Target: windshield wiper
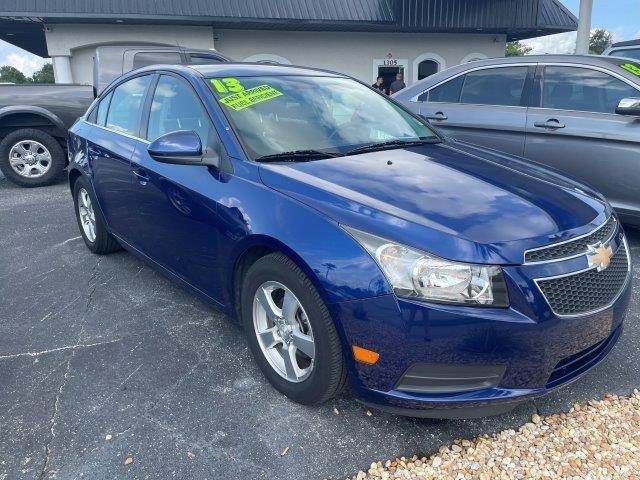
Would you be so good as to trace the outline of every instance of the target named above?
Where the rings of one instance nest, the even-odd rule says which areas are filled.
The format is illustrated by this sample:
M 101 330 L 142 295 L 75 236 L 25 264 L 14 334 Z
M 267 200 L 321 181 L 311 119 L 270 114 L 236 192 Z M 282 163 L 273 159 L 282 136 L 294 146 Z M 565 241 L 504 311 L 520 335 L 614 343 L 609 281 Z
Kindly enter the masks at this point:
M 334 153 L 317 150 L 310 150 L 297 150 L 261 156 L 254 160 L 258 162 L 285 162 L 308 161 L 329 158 L 334 158 L 340 155 Z
M 430 144 L 439 143 L 441 139 L 435 138 L 430 139 L 408 140 L 394 140 L 369 144 L 358 147 L 349 151 L 344 155 L 350 155 L 389 149 L 400 148 Z

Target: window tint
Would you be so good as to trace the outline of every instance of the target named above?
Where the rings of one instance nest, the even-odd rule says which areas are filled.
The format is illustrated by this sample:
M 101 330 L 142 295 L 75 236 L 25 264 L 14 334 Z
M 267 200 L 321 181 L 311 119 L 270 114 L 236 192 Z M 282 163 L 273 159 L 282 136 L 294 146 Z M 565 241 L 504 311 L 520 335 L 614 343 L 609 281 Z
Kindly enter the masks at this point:
M 418 99 L 419 100 L 424 101 L 428 99 L 429 102 L 437 102 L 458 103 L 460 99 L 460 95 L 464 79 L 464 75 L 461 75 L 455 78 L 432 89 L 428 92 L 423 93 Z
M 612 50 L 610 53 L 611 56 L 615 56 L 635 59 L 640 60 L 640 47 L 637 47 L 639 48 Z
M 577 67 L 561 67 L 547 66 L 545 70 L 543 86 L 543 95 L 542 104 L 543 108 L 548 108 L 613 114 L 620 100 L 626 97 L 640 96 L 640 92 L 626 83 L 608 74 L 598 71 Z
M 97 110 L 95 123 L 98 125 L 103 126 L 105 125 L 107 113 L 109 108 L 109 105 L 113 94 L 112 90 L 105 98 L 100 101 L 96 110 Z
M 511 67 L 487 69 L 479 70 L 468 73 L 465 78 L 460 99 L 461 103 L 493 105 L 518 106 L 520 103 L 526 77 L 528 71 L 528 67 L 525 66 L 521 67 Z
M 217 64 L 221 63 L 225 60 L 219 57 L 201 54 L 190 54 L 190 63 L 198 65 Z
M 117 131 L 131 135 L 137 135 L 138 125 L 141 110 L 145 92 L 151 80 L 151 76 L 148 75 L 132 79 L 121 84 L 115 88 L 111 97 L 111 102 L 108 111 L 106 122 L 106 127 Z
M 134 69 L 143 67 L 144 66 L 159 64 L 181 64 L 182 60 L 180 54 L 177 52 L 142 52 L 134 54 L 133 65 Z
M 158 83 L 153 98 L 147 132 L 147 140 L 153 141 L 164 134 L 179 130 L 194 130 L 200 137 L 204 146 L 208 143 L 211 129 L 211 122 L 194 91 L 187 83 L 173 76 L 162 75 Z

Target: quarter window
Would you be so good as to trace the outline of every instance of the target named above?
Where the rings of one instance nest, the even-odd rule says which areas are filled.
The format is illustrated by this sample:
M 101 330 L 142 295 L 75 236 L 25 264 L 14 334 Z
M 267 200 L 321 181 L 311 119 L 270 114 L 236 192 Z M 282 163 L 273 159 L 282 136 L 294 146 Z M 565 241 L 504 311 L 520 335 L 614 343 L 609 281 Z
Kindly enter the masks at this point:
M 156 87 L 151 107 L 147 132 L 147 140 L 153 141 L 164 134 L 179 130 L 193 130 L 200 136 L 203 145 L 207 144 L 211 129 L 211 122 L 193 89 L 183 81 L 175 77 L 167 75 L 162 75 Z
M 460 99 L 460 103 L 476 104 L 510 106 L 519 106 L 521 103 L 521 99 L 528 71 L 528 67 L 512 67 L 485 69 L 470 72 L 466 75 L 462 89 Z
M 105 98 L 101 100 L 97 108 L 96 121 L 96 125 L 105 126 L 107 114 L 113 93 L 112 90 Z
M 125 134 L 137 136 L 140 117 L 144 96 L 151 80 L 151 76 L 147 75 L 132 79 L 121 84 L 116 87 L 113 92 L 106 120 L 106 127 Z
M 620 100 L 626 97 L 635 97 L 640 95 L 639 91 L 626 83 L 608 74 L 598 71 L 579 67 L 549 66 L 545 68 L 543 87 L 542 107 L 545 108 L 613 114 Z

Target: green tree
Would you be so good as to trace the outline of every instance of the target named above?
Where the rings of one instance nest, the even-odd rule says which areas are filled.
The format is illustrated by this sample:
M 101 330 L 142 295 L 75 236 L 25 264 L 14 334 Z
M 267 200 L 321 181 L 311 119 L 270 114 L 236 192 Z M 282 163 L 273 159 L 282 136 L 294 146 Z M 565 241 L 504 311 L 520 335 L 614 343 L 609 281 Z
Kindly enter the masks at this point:
M 597 28 L 592 32 L 590 36 L 589 49 L 589 53 L 599 55 L 603 53 L 607 48 L 611 46 L 612 42 L 612 37 L 611 33 L 601 28 Z
M 522 56 L 528 54 L 533 48 L 519 41 L 513 41 L 506 44 L 506 57 Z
M 34 83 L 55 83 L 53 67 L 52 63 L 45 63 L 41 69 L 37 71 L 32 75 L 31 80 Z
M 11 83 L 20 84 L 27 83 L 27 77 L 19 70 L 12 66 L 5 65 L 0 68 L 0 83 Z

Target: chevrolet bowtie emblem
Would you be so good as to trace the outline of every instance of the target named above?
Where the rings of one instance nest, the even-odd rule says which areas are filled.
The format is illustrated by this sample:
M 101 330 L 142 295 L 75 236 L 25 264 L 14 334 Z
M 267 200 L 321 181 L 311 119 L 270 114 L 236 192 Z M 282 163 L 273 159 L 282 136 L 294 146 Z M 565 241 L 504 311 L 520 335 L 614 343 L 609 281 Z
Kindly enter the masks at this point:
M 605 270 L 609 266 L 613 252 L 611 245 L 606 245 L 606 246 L 601 243 L 594 245 L 588 245 L 588 249 L 587 256 L 589 266 L 591 267 L 595 266 L 598 272 Z

